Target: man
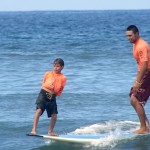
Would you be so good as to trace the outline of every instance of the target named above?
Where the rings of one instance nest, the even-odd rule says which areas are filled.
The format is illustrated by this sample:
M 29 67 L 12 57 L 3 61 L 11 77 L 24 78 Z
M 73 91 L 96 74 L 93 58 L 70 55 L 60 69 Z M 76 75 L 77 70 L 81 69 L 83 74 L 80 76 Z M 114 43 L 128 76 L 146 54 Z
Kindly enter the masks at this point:
M 133 132 L 137 134 L 142 134 L 150 132 L 149 126 L 149 122 L 147 118 L 145 113 L 144 106 L 146 103 L 150 95 L 150 47 L 146 41 L 145 41 L 140 37 L 138 28 L 134 25 L 129 25 L 131 26 L 127 27 L 126 34 L 127 39 L 132 43 L 133 43 L 133 55 L 135 59 L 137 62 L 138 68 L 136 77 L 132 89 L 131 87 L 130 96 L 131 104 L 134 108 L 139 118 L 140 124 L 140 128 L 137 130 Z

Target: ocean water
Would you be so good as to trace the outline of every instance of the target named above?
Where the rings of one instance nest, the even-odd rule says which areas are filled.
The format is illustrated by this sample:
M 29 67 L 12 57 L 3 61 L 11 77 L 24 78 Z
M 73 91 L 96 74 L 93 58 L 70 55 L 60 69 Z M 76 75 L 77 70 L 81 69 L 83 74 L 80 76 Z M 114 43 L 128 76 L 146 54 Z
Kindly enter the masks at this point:
M 125 34 L 126 27 L 131 24 L 136 24 L 139 28 L 141 37 L 150 43 L 150 10 L 135 10 L 117 11 L 48 11 L 42 12 L 38 11 L 30 12 L 0 12 L 0 104 L 0 149 L 5 150 L 71 150 L 150 150 L 150 136 L 143 136 L 128 138 L 117 135 L 127 131 L 132 131 L 139 127 L 139 122 L 136 113 L 130 105 L 129 96 L 129 92 L 136 74 L 137 67 L 135 61 L 132 56 L 132 46 L 127 40 Z M 55 131 L 60 134 L 96 134 L 109 133 L 108 138 L 102 139 L 97 143 L 86 145 L 63 143 L 56 142 L 39 138 L 29 137 L 25 134 L 31 131 L 35 109 L 35 102 L 41 87 L 41 82 L 45 71 L 52 69 L 53 60 L 58 57 L 64 58 L 65 66 L 63 72 L 67 77 L 67 84 L 61 97 L 57 97 L 58 111 L 58 119 L 55 127 Z M 45 134 L 48 132 L 49 120 L 45 112 L 40 119 L 38 126 L 38 133 Z M 145 108 L 148 117 L 150 118 L 150 103 L 149 100 Z

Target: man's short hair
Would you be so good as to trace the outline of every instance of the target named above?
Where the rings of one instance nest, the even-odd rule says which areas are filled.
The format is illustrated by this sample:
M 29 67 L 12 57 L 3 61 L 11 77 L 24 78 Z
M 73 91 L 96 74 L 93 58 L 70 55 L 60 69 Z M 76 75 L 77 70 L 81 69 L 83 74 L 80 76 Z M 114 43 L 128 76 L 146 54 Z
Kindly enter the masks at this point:
M 132 25 L 131 25 L 127 27 L 127 31 L 133 31 L 133 33 L 137 33 L 138 32 L 139 34 L 139 31 L 137 27 L 138 26 Z

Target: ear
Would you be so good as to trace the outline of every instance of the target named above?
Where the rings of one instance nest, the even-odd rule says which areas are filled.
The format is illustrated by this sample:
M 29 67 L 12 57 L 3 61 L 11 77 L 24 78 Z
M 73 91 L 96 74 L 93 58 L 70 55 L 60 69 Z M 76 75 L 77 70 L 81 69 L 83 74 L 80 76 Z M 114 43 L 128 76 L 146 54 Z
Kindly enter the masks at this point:
M 137 32 L 135 33 L 136 37 L 139 37 L 139 32 Z

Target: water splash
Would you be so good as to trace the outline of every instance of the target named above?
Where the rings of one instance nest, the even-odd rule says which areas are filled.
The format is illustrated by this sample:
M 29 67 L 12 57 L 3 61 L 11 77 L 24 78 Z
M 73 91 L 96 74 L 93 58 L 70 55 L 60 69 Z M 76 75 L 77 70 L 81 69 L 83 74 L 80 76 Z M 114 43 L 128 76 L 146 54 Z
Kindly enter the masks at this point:
M 87 126 L 79 128 L 72 132 L 70 133 L 75 134 L 96 134 L 111 133 L 116 133 L 123 132 L 128 131 L 126 132 L 131 132 L 139 126 L 139 123 L 138 122 L 128 121 L 117 121 L 113 120 L 111 121 L 107 121 L 103 123 L 100 123 Z
M 103 134 L 107 136 L 105 136 L 96 141 L 91 142 L 90 145 L 85 145 L 87 148 L 92 147 L 92 149 L 94 149 L 98 147 L 102 148 L 106 148 L 110 149 L 115 147 L 119 143 L 127 141 L 131 139 L 134 139 L 135 135 L 131 133 L 133 132 L 132 131 L 136 129 L 139 125 L 139 123 L 138 122 L 128 121 L 129 120 L 123 121 L 117 121 L 113 120 L 111 121 L 107 121 L 103 123 L 100 123 L 87 126 L 79 128 L 72 132 L 68 133 L 69 134 L 84 135 L 88 134 L 93 135 Z

